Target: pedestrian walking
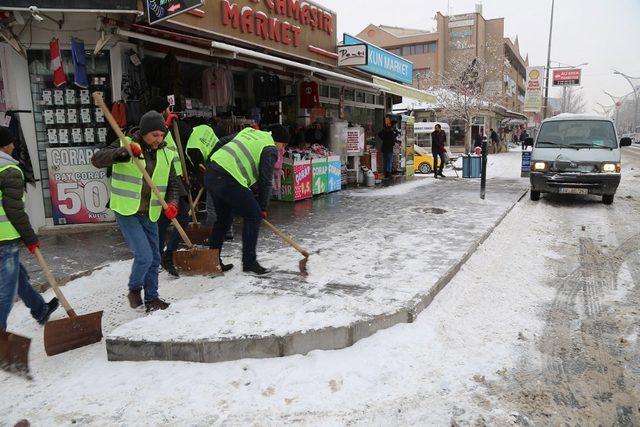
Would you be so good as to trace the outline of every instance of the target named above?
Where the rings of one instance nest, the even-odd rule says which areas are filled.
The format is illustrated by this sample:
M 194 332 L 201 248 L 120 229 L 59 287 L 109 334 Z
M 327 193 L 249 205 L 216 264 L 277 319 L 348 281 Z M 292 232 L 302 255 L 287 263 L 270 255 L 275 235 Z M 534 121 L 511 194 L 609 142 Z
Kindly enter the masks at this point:
M 498 152 L 499 142 L 499 136 L 497 132 L 492 128 L 490 128 L 490 140 L 493 148 L 493 152 L 496 153 Z
M 530 137 L 529 136 L 526 130 L 527 129 L 523 130 L 520 136 L 520 138 L 521 146 L 523 150 L 526 150 L 528 145 L 529 145 L 526 140 Z
M 230 141 L 212 155 L 209 162 L 205 179 L 205 185 L 208 195 L 213 200 L 217 217 L 210 240 L 210 248 L 221 250 L 226 232 L 232 224 L 234 214 L 241 216 L 243 220 L 242 245 L 242 257 L 243 271 L 261 275 L 269 272 L 258 263 L 256 250 L 261 220 L 267 217 L 267 208 L 271 196 L 274 167 L 278 159 L 278 150 L 274 142 L 289 143 L 289 134 L 282 125 L 272 125 L 266 133 L 249 127 L 230 137 Z M 223 271 L 231 269 L 233 265 L 226 265 L 219 261 Z M 250 189 L 257 185 L 257 198 Z
M 95 153 L 91 163 L 98 168 L 112 167 L 110 208 L 114 211 L 117 223 L 126 242 L 133 253 L 134 259 L 128 285 L 129 289 L 128 299 L 131 308 L 137 308 L 143 305 L 142 290 L 144 290 L 144 304 L 147 312 L 165 309 L 170 305 L 159 298 L 158 288 L 160 259 L 158 226 L 157 222 L 162 215 L 162 205 L 144 179 L 142 174 L 135 164 L 128 151 L 119 140 Z M 178 216 L 177 206 L 180 195 L 184 190 L 175 169 L 177 154 L 167 147 L 165 140 L 167 130 L 162 115 L 154 111 L 149 111 L 141 118 L 138 132 L 130 140 L 132 154 L 138 157 L 169 206 L 163 212 L 170 221 Z
M 26 269 L 18 257 L 21 244 L 25 244 L 30 253 L 35 254 L 36 249 L 40 247 L 40 242 L 32 227 L 24 206 L 25 198 L 25 182 L 23 173 L 18 162 L 12 156 L 15 140 L 7 128 L 0 127 L 0 334 L 6 334 L 7 322 L 16 294 L 30 310 L 31 315 L 39 324 L 45 324 L 51 315 L 59 306 L 58 298 L 53 298 L 47 303 L 40 294 L 33 289 Z
M 175 166 L 176 174 L 183 180 L 183 184 L 182 188 L 184 188 L 184 174 L 189 173 L 193 176 L 194 171 L 183 171 L 181 162 L 179 158 L 177 145 L 175 141 L 178 137 L 174 135 L 173 120 L 177 124 L 180 140 L 183 145 L 187 142 L 193 133 L 193 129 L 170 111 L 169 103 L 165 97 L 155 96 L 148 103 L 149 111 L 154 111 L 161 114 L 165 122 L 167 129 L 165 140 L 168 149 L 174 152 L 177 160 Z M 158 222 L 159 244 L 159 248 L 161 256 L 161 266 L 170 275 L 174 277 L 179 277 L 179 274 L 173 262 L 173 254 L 178 248 L 181 239 L 178 231 L 174 228 L 169 232 L 171 221 L 165 216 L 161 216 Z M 181 191 L 177 206 L 178 210 L 177 219 L 181 226 L 186 229 L 190 221 L 188 197 L 186 191 L 190 191 L 190 188 L 185 191 Z
M 443 173 L 444 166 L 446 161 L 446 133 L 442 129 L 440 124 L 436 124 L 434 132 L 433 131 L 431 135 L 432 145 L 432 153 L 434 161 L 434 178 L 445 177 Z M 438 158 L 441 161 L 438 165 Z
M 400 133 L 396 126 L 398 121 L 394 120 L 389 120 L 388 117 L 385 121 L 385 126 L 378 134 L 378 136 L 382 141 L 383 169 L 385 178 L 390 178 L 392 173 L 392 169 L 394 149 Z

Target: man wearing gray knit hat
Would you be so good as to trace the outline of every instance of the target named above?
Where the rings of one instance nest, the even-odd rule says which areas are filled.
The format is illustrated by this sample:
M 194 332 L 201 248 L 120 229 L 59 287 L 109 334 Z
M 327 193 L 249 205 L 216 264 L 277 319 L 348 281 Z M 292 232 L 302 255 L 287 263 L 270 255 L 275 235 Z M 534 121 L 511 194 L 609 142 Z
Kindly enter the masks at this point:
M 130 306 L 134 309 L 145 305 L 147 312 L 165 309 L 170 305 L 159 298 L 158 290 L 160 258 L 157 222 L 163 210 L 135 164 L 128 151 L 119 140 L 95 153 L 91 163 L 98 168 L 112 167 L 110 208 L 114 211 L 117 222 L 125 240 L 134 255 L 134 259 L 128 285 L 129 289 L 128 299 Z M 149 175 L 160 190 L 168 205 L 163 214 L 170 219 L 176 218 L 178 211 L 177 206 L 182 184 L 176 173 L 175 165 L 179 162 L 177 154 L 168 148 L 164 139 L 167 131 L 162 115 L 153 110 L 143 115 L 139 124 L 139 130 L 130 140 L 131 153 L 140 159 Z M 144 301 L 142 295 L 144 289 Z

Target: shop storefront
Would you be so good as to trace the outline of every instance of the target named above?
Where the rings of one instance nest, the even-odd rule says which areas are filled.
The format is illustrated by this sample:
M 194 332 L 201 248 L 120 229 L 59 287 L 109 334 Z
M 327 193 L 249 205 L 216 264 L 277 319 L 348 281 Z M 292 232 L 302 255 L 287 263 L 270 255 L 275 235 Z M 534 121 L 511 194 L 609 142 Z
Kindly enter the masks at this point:
M 384 123 L 384 117 L 407 89 L 402 84 L 337 67 L 336 13 L 313 3 L 209 0 L 201 7 L 150 26 L 146 16 L 131 15 L 121 0 L 113 13 L 94 12 L 58 13 L 53 8 L 44 24 L 32 18 L 20 26 L 11 11 L 5 12 L 2 19 L 14 25 L 17 44 L 0 43 L 0 66 L 5 102 L 0 104 L 0 120 L 6 112 L 17 111 L 37 183 L 29 189 L 28 213 L 36 227 L 109 222 L 114 219 L 108 208 L 109 180 L 106 170 L 95 170 L 89 161 L 99 145 L 114 139 L 90 93 L 101 92 L 124 130 L 136 125 L 151 96 L 167 96 L 179 116 L 191 125 L 207 124 L 219 126 L 226 133 L 236 132 L 247 126 L 286 125 L 293 138 L 284 155 L 282 170 L 274 181 L 274 195 L 283 200 L 298 200 L 338 190 L 362 180 L 360 164 L 376 169 L 380 161 L 372 142 Z M 396 163 L 401 174 L 408 170 L 406 145 Z M 404 119 L 402 132 L 410 133 Z

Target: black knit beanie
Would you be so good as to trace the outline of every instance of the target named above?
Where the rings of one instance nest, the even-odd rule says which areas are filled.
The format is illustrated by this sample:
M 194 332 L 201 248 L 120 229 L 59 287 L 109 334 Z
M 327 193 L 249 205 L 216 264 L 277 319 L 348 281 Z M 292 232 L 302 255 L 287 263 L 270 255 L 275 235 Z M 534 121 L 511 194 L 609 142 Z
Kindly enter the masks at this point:
M 10 145 L 10 144 L 15 142 L 15 139 L 13 135 L 9 132 L 8 128 L 0 126 L 0 147 L 4 147 Z
M 156 131 L 162 131 L 166 133 L 167 130 L 163 116 L 159 113 L 155 111 L 149 111 L 143 115 L 140 121 L 139 127 L 140 135 L 143 136 L 151 132 Z

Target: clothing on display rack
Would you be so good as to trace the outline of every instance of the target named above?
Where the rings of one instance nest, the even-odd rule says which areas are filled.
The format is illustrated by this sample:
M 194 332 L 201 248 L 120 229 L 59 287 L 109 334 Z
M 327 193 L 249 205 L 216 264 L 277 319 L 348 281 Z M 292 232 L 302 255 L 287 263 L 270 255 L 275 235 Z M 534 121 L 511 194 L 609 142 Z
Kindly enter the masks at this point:
M 72 37 L 71 43 L 72 59 L 74 71 L 74 82 L 76 86 L 85 89 L 89 87 L 89 83 L 86 66 L 86 58 L 84 41 Z
M 319 87 L 317 83 L 313 81 L 303 81 L 300 85 L 300 108 L 308 109 L 321 107 L 319 95 Z
M 280 100 L 280 79 L 277 75 L 270 73 L 260 73 L 255 74 L 253 78 L 253 88 L 256 100 L 257 103 L 266 102 L 276 102 Z
M 123 101 L 139 101 L 144 100 L 149 90 L 143 68 L 137 54 L 134 50 L 130 49 L 122 55 L 122 74 L 121 89 Z
M 117 101 L 119 102 L 114 102 L 111 109 L 111 113 L 120 128 L 125 128 L 128 122 L 127 118 L 126 107 L 125 103 L 121 101 Z
M 208 68 L 203 72 L 202 79 L 203 101 L 206 105 L 218 107 L 234 106 L 235 93 L 233 73 L 224 67 Z

